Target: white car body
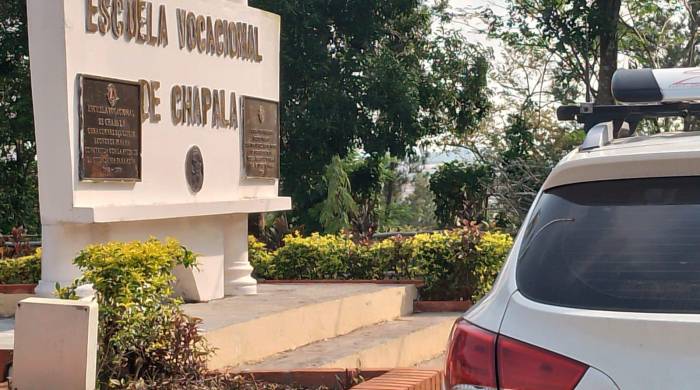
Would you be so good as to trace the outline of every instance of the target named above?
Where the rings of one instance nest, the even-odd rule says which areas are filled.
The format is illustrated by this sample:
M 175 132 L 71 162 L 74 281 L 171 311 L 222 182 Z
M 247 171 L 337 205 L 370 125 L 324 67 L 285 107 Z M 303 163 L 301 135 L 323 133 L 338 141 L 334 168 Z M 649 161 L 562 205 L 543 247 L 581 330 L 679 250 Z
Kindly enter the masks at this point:
M 462 317 L 468 322 L 487 331 L 544 349 L 585 364 L 588 368 L 574 389 L 583 390 L 700 389 L 700 314 L 601 310 L 561 306 L 543 303 L 527 298 L 520 290 L 516 273 L 526 229 L 534 217 L 531 210 L 492 292 L 479 302 Z M 550 189 L 572 184 L 614 180 L 700 176 L 700 133 L 665 133 L 653 136 L 616 139 L 606 145 L 586 151 L 577 150 L 568 155 L 551 173 L 533 206 L 535 210 L 543 193 Z M 478 389 L 483 387 L 456 386 L 457 389 Z

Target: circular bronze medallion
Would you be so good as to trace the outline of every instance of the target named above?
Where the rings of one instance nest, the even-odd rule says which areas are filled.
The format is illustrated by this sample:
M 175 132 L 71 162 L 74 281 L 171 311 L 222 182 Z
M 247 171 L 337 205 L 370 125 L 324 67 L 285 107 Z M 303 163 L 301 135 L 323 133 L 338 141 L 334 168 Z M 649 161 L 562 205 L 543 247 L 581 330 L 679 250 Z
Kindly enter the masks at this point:
M 204 165 L 201 150 L 196 146 L 192 146 L 188 152 L 186 158 L 186 178 L 191 191 L 194 193 L 198 193 L 202 188 L 204 180 Z

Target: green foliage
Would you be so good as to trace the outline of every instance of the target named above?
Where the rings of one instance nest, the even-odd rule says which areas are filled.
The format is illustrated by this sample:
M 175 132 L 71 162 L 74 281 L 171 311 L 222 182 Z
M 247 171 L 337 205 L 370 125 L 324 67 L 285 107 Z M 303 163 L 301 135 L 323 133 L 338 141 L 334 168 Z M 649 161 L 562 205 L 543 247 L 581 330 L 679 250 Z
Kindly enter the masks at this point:
M 303 237 L 297 234 L 287 236 L 284 240 L 284 246 L 275 251 L 271 272 L 277 279 L 346 279 L 350 265 L 348 260 L 356 245 L 350 239 L 336 235 L 322 235 L 315 233 L 308 237 Z
M 196 256 L 171 238 L 162 243 L 154 238 L 144 242 L 134 242 L 126 243 L 114 242 L 86 247 L 74 261 L 84 274 L 69 287 L 59 288 L 58 295 L 64 298 L 75 297 L 76 287 L 90 283 L 96 292 L 99 311 L 98 387 L 103 388 L 125 388 L 134 383 L 144 383 L 150 387 L 159 388 L 159 383 L 165 383 L 198 379 L 204 372 L 207 358 L 210 352 L 204 339 L 197 330 L 200 321 L 186 316 L 179 307 L 181 300 L 174 298 L 172 269 L 177 265 L 192 267 L 196 265 Z
M 474 245 L 478 233 L 457 230 L 445 232 L 428 234 L 420 234 L 409 239 L 410 257 L 415 268 L 414 275 L 424 280 L 425 284 L 421 291 L 421 295 L 424 299 L 433 300 L 451 300 L 470 299 L 471 291 L 475 288 L 470 282 L 470 269 L 475 257 Z
M 344 169 L 342 160 L 338 156 L 334 156 L 331 163 L 327 167 L 324 177 L 327 187 L 327 197 L 321 206 L 320 221 L 326 232 L 333 233 L 337 233 L 349 227 L 351 218 L 357 211 L 357 207 L 351 193 L 350 181 L 347 174 Z
M 469 164 L 458 161 L 444 163 L 430 178 L 430 189 L 435 196 L 436 216 L 442 227 L 452 227 L 461 221 L 466 220 L 482 221 L 486 216 L 486 211 L 488 204 L 489 187 L 493 179 L 492 171 L 490 166 L 479 164 Z
M 29 72 L 28 41 L 26 18 L 26 0 L 0 2 L 0 232 L 9 232 L 14 226 L 24 226 L 33 232 L 38 231 L 39 225 L 36 149 L 34 133 L 31 87 Z
M 0 259 L 0 284 L 37 284 L 41 276 L 41 249 L 37 249 L 35 254 L 28 256 L 11 259 Z
M 345 160 L 353 191 L 353 197 L 358 207 L 356 212 L 352 219 L 352 233 L 361 238 L 370 238 L 377 230 L 381 222 L 382 197 L 383 187 L 389 187 L 393 176 L 390 166 L 394 160 L 387 155 L 363 158 L 357 153 L 351 153 Z
M 270 268 L 272 261 L 272 257 L 271 253 L 263 242 L 258 241 L 253 235 L 249 235 L 248 240 L 248 258 L 250 263 L 254 268 L 254 276 L 260 278 L 265 279 L 270 278 L 271 272 Z
M 384 185 L 384 198 L 381 204 L 383 217 L 379 226 L 379 231 L 385 232 L 396 231 L 411 231 L 432 230 L 438 226 L 435 216 L 434 196 L 429 188 L 429 182 L 430 174 L 423 172 L 429 153 L 425 150 L 421 150 L 421 152 L 402 161 L 394 160 L 389 166 L 387 178 Z
M 291 221 L 295 226 L 304 226 L 306 231 L 319 230 L 319 214 L 310 210 L 326 199 L 323 171 L 335 156 L 344 157 L 359 148 L 375 159 L 381 159 L 386 153 L 401 158 L 423 139 L 456 128 L 466 132 L 484 116 L 488 101 L 485 85 L 488 62 L 482 49 L 473 45 L 453 31 L 435 28 L 434 24 L 448 26 L 447 1 L 438 1 L 436 7 L 430 7 L 420 0 L 353 1 L 251 0 L 249 4 L 281 15 L 283 22 L 281 36 L 281 57 L 282 184 L 282 191 L 292 196 L 295 203 Z M 362 223 L 372 225 L 372 213 L 376 206 L 359 202 Z M 355 192 L 360 189 L 352 182 Z
M 413 237 L 395 237 L 376 242 L 356 243 L 346 236 L 313 234 L 305 238 L 297 234 L 285 237 L 285 246 L 265 254 L 265 248 L 254 240 L 250 241 L 250 258 L 257 275 L 270 279 L 293 280 L 378 280 L 387 278 L 398 279 L 421 279 L 426 284 L 421 289 L 421 298 L 429 300 L 454 300 L 480 298 L 491 286 L 503 263 L 512 243 L 509 236 L 501 233 L 487 233 L 482 235 L 475 224 L 456 230 L 417 235 Z

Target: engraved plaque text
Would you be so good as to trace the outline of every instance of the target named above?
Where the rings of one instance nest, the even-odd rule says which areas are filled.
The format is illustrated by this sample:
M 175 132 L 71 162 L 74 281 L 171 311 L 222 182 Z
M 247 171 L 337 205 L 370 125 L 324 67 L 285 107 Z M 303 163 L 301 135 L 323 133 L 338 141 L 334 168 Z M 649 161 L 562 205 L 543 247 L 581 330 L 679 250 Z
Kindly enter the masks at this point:
M 250 97 L 243 97 L 243 154 L 246 176 L 252 178 L 279 178 L 280 133 L 279 110 L 279 103 Z
M 84 181 L 118 181 L 135 182 L 141 180 L 141 95 L 139 83 L 97 77 L 93 76 L 80 75 L 80 179 Z

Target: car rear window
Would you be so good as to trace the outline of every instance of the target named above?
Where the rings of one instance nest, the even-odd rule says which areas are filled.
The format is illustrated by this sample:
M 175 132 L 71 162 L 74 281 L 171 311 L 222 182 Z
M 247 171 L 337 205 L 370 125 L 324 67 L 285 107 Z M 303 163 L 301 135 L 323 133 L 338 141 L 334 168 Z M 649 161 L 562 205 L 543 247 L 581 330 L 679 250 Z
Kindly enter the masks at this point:
M 682 313 L 700 313 L 700 177 L 683 177 L 624 180 L 575 184 L 551 189 L 543 194 L 533 212 L 533 218 L 526 229 L 517 269 L 517 285 L 522 294 L 532 300 L 552 305 L 601 310 Z

